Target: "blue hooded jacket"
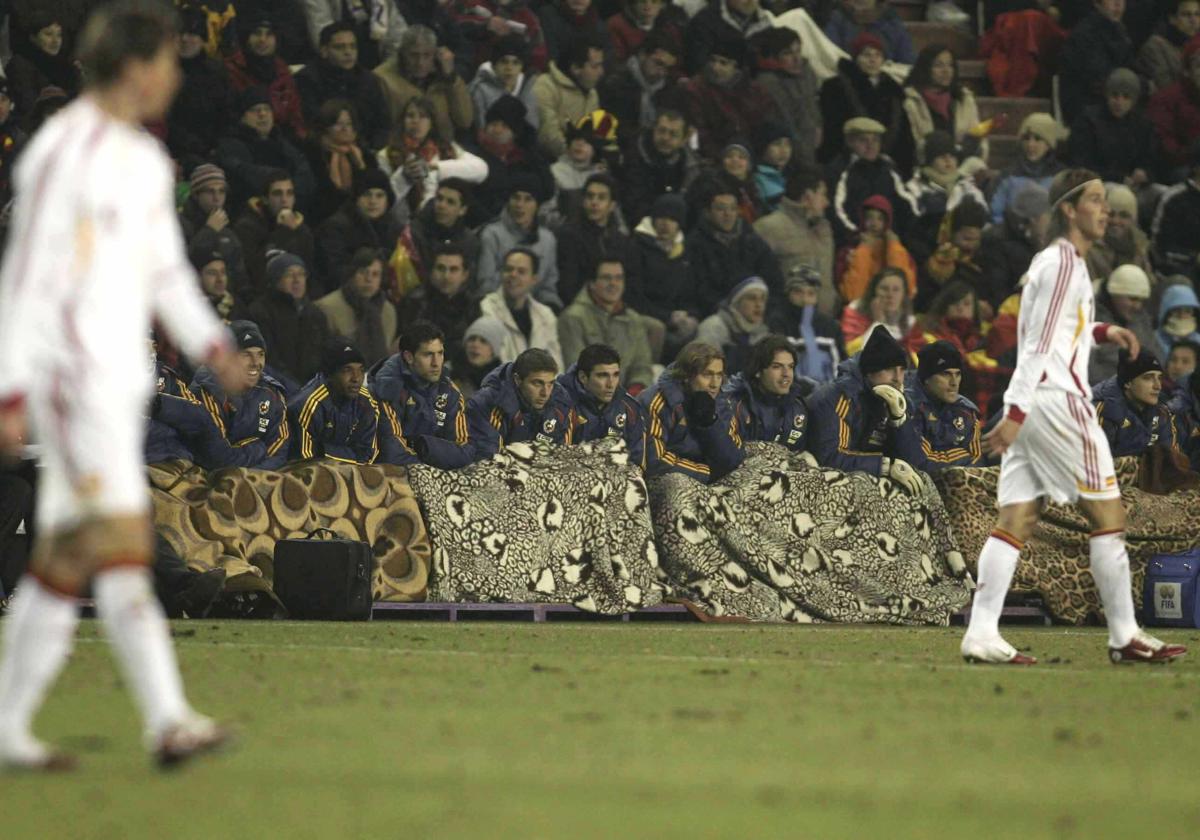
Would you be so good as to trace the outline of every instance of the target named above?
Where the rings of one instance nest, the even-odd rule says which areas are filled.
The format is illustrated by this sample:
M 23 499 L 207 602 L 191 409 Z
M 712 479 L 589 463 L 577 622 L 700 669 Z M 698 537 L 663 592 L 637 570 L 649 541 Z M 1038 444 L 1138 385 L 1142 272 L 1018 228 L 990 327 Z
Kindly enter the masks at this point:
M 910 419 L 897 429 L 890 425 L 885 403 L 873 391 L 859 368 L 859 354 L 840 365 L 838 379 L 819 387 L 809 399 L 809 448 L 820 464 L 846 472 L 859 471 L 880 477 L 883 456 L 902 459 L 917 469 L 926 469 L 925 458 L 915 426 Z
M 1161 360 L 1167 359 L 1173 344 L 1182 339 L 1200 343 L 1200 331 L 1194 332 L 1187 336 L 1178 337 L 1167 334 L 1163 328 L 1167 315 L 1172 309 L 1189 307 L 1195 310 L 1198 317 L 1200 317 L 1200 300 L 1192 287 L 1184 284 L 1168 285 L 1163 291 L 1158 312 L 1156 336 L 1158 340 L 1157 357 Z
M 474 453 L 473 461 L 483 460 L 497 453 L 508 443 L 540 440 L 559 445 L 571 444 L 570 401 L 563 388 L 556 384 L 546 405 L 539 412 L 530 408 L 523 399 L 513 376 L 514 363 L 508 362 L 495 369 L 484 378 L 480 389 L 467 402 L 467 412 L 470 440 Z
M 414 373 L 404 362 L 400 353 L 385 360 L 370 376 L 369 388 L 380 402 L 389 404 L 398 417 L 409 445 L 420 437 L 421 445 L 411 447 L 422 453 L 421 460 L 428 465 L 445 470 L 458 469 L 474 461 L 474 451 L 470 444 L 465 398 L 446 372 L 436 384 L 428 382 Z
M 292 453 L 295 460 L 323 458 L 350 463 L 363 464 L 379 463 L 406 466 L 421 462 L 404 442 L 403 431 L 398 418 L 388 403 L 381 403 L 372 396 L 364 385 L 353 399 L 338 402 L 327 388 L 325 374 L 318 373 L 288 402 L 288 415 L 293 434 Z
M 646 428 L 640 404 L 623 389 L 619 387 L 612 400 L 603 407 L 584 387 L 577 376 L 578 366 L 574 364 L 556 380 L 568 397 L 571 405 L 571 437 L 573 444 L 599 440 L 609 436 L 621 437 L 625 442 L 629 455 L 629 463 L 645 469 L 645 442 Z
M 152 412 L 148 422 L 144 449 L 145 463 L 151 464 L 174 460 L 194 461 L 195 457 L 181 436 L 181 431 L 160 409 Z M 169 396 L 197 404 L 197 400 L 179 374 L 167 365 L 158 362 L 156 369 L 156 384 L 158 394 Z
M 1179 382 L 1180 386 L 1169 406 L 1175 420 L 1178 445 L 1189 458 L 1193 470 L 1200 471 L 1200 377 L 1194 372 Z
M 706 483 L 722 478 L 740 465 L 744 457 L 737 419 L 728 410 L 728 402 L 720 399 L 716 401 L 717 419 L 710 427 L 700 428 L 689 424 L 684 408 L 685 394 L 683 383 L 672 376 L 674 369 L 674 364 L 662 373 L 654 385 L 640 394 L 638 400 L 645 410 L 648 429 L 646 456 L 646 470 L 648 476 L 679 472 Z
M 768 395 L 757 391 L 740 372 L 730 378 L 723 387 L 721 397 L 727 404 L 726 409 L 737 421 L 739 433 L 744 442 L 757 441 L 779 443 L 796 452 L 804 451 L 807 443 L 808 411 L 804 395 L 812 392 L 816 383 L 804 377 L 795 377 L 787 396 Z
M 290 432 L 287 421 L 283 386 L 276 380 L 264 373 L 258 385 L 237 396 L 227 396 L 208 368 L 200 368 L 194 377 L 191 386 L 192 391 L 211 417 L 217 438 L 208 433 L 194 449 L 197 463 L 206 469 L 218 469 L 228 467 L 250 467 L 273 470 L 285 464 L 289 454 Z
M 1109 443 L 1112 457 L 1132 456 L 1140 456 L 1152 447 L 1179 448 L 1173 414 L 1161 400 L 1158 405 L 1139 409 L 1127 399 L 1116 376 L 1104 380 L 1093 389 L 1093 400 L 1096 406 L 1097 417 Z
M 968 467 L 985 465 L 981 444 L 982 421 L 978 408 L 972 401 L 960 394 L 954 403 L 948 404 L 935 398 L 927 392 L 915 371 L 910 371 L 906 377 L 906 392 L 912 424 L 920 438 L 925 464 L 914 464 L 920 469 L 933 472 L 949 467 Z

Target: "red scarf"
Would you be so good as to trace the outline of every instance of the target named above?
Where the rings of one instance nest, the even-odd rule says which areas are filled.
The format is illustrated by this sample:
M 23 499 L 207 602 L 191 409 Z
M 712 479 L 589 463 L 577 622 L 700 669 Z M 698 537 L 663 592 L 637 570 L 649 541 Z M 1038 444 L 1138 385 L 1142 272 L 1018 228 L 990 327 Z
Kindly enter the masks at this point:
M 941 90 L 934 88 L 924 88 L 920 93 L 930 109 L 940 115 L 946 120 L 950 121 L 950 108 L 952 100 L 951 94 L 949 90 Z

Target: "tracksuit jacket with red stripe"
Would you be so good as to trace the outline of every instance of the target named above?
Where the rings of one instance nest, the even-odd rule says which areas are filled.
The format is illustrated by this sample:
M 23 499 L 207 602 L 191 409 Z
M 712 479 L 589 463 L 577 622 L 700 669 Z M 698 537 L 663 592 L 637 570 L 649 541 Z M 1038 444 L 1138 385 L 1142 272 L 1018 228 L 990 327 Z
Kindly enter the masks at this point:
M 647 427 L 646 458 L 646 475 L 652 476 L 675 472 L 682 473 L 705 483 L 718 480 L 739 466 L 744 457 L 737 419 L 732 414 L 728 400 L 717 398 L 717 419 L 710 427 L 702 428 L 690 424 L 685 414 L 684 405 L 686 394 L 682 383 L 672 376 L 673 366 L 662 373 L 655 385 L 639 394 L 638 400 L 646 411 Z

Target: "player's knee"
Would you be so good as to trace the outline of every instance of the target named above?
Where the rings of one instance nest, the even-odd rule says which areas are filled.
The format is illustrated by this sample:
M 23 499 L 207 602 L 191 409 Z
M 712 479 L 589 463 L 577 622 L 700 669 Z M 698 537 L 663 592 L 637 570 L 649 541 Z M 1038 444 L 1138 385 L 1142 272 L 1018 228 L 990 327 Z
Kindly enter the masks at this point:
M 1039 518 L 1040 506 L 1035 503 L 1026 504 L 1010 505 L 1001 508 L 997 524 L 999 528 L 1005 531 L 1022 542 L 1026 541 L 1030 538 Z

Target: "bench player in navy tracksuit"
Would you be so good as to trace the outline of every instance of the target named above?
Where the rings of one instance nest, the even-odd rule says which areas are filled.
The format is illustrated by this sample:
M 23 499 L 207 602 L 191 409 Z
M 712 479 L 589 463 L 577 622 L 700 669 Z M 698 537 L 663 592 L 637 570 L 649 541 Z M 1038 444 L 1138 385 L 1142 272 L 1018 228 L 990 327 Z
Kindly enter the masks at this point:
M 620 386 L 621 372 L 621 359 L 617 350 L 606 344 L 591 344 L 580 352 L 577 362 L 558 378 L 558 383 L 569 397 L 571 408 L 572 442 L 577 444 L 602 439 L 609 436 L 620 437 L 625 441 L 630 463 L 644 469 L 645 443 L 645 425 L 640 404 Z
M 434 323 L 421 320 L 408 325 L 400 340 L 399 352 L 382 363 L 372 374 L 369 389 L 380 403 L 389 405 L 398 417 L 408 445 L 424 464 L 447 470 L 465 466 L 474 460 L 474 452 L 470 444 L 465 398 L 451 380 L 444 366 L 444 333 Z
M 511 443 L 539 440 L 560 445 L 571 443 L 570 402 L 564 390 L 556 382 L 558 367 L 553 357 L 545 349 L 531 348 L 522 352 L 515 361 L 500 366 L 485 377 L 481 387 L 468 401 L 467 408 L 470 443 L 474 451 L 474 461 L 489 458 Z
M 784 335 L 771 335 L 762 339 L 752 348 L 748 364 L 744 372 L 732 376 L 722 389 L 722 399 L 727 402 L 730 412 L 737 422 L 742 441 L 760 441 L 778 443 L 797 453 L 805 451 L 807 442 L 808 414 L 805 398 L 817 384 L 811 379 L 796 376 L 796 349 Z
M 918 354 L 919 362 L 915 376 L 910 372 L 906 392 L 913 423 L 920 438 L 925 461 L 919 468 L 932 472 L 953 466 L 966 467 L 984 465 L 981 441 L 981 414 L 973 402 L 960 393 L 963 359 L 957 348 L 947 341 L 940 340 L 922 348 Z
M 1099 422 L 1108 440 L 1113 457 L 1133 455 L 1139 456 L 1157 445 L 1171 450 L 1181 448 L 1173 413 L 1161 399 L 1163 369 L 1151 350 L 1143 347 L 1137 358 L 1131 361 L 1125 353 L 1120 353 L 1117 375 L 1098 383 L 1092 391 Z

